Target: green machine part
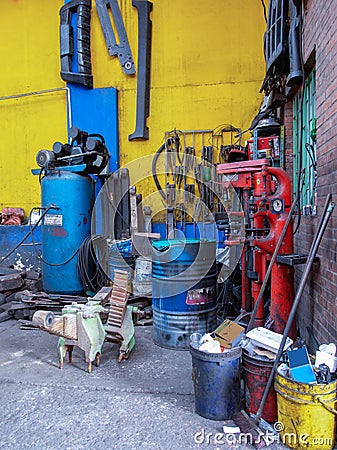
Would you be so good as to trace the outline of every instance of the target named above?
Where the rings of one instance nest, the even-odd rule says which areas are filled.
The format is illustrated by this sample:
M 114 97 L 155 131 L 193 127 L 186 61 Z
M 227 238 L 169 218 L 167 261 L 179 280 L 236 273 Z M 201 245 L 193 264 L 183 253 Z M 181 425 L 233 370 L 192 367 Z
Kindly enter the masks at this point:
M 62 311 L 62 316 L 64 316 L 64 337 L 60 337 L 58 343 L 58 352 L 61 369 L 63 366 L 63 362 L 67 352 L 69 353 L 69 361 L 72 362 L 72 355 L 73 347 L 77 346 L 84 351 L 86 360 L 88 363 L 88 371 L 91 372 L 92 368 L 92 362 L 96 361 L 96 365 L 99 365 L 100 357 L 102 351 L 102 347 L 106 336 L 106 332 L 101 320 L 99 313 L 103 310 L 102 306 L 94 302 L 89 302 L 85 305 L 77 304 L 73 304 L 65 307 Z

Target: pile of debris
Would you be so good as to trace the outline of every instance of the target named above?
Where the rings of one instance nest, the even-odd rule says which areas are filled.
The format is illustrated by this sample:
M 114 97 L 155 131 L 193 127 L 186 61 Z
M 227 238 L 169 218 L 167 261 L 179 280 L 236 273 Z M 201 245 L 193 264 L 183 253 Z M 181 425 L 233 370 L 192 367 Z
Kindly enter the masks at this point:
M 40 271 L 30 270 L 18 270 L 11 268 L 0 266 L 0 322 L 8 320 L 12 318 L 23 321 L 31 321 L 34 313 L 38 310 L 43 310 L 50 311 L 56 314 L 61 314 L 63 307 L 75 303 L 86 304 L 89 300 L 88 296 L 59 294 L 55 293 L 47 293 L 42 291 L 42 280 Z M 152 324 L 152 317 L 151 300 L 146 298 L 136 298 L 130 297 L 128 303 L 139 308 L 143 313 L 141 318 L 136 325 L 147 325 Z M 110 292 L 111 288 L 101 288 Z
M 33 296 L 42 289 L 42 282 L 40 272 L 33 270 L 18 270 L 2 266 L 0 266 L 0 322 L 7 320 L 14 317 L 16 319 L 31 318 L 34 311 L 31 311 L 32 304 L 34 306 L 35 301 L 32 297 L 32 302 L 29 301 L 32 295 Z

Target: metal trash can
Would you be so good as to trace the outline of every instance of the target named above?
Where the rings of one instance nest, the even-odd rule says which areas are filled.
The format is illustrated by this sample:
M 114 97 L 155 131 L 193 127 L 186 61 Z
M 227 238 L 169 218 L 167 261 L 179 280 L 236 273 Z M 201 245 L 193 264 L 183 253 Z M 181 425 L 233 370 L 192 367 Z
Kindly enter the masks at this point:
M 245 410 L 249 413 L 256 414 L 259 408 L 264 392 L 266 386 L 273 367 L 274 361 L 262 359 L 260 357 L 251 355 L 246 351 L 244 349 L 242 359 L 245 397 Z M 277 420 L 277 410 L 276 393 L 274 387 L 272 386 L 267 397 L 267 400 L 262 413 L 262 418 L 267 421 L 274 422 Z
M 195 411 L 202 417 L 213 420 L 222 420 L 229 419 L 239 410 L 240 402 L 240 364 L 242 348 L 234 348 L 225 353 L 206 353 L 195 348 L 190 345 L 190 351 L 192 358 L 192 378 L 194 383 L 195 403 Z

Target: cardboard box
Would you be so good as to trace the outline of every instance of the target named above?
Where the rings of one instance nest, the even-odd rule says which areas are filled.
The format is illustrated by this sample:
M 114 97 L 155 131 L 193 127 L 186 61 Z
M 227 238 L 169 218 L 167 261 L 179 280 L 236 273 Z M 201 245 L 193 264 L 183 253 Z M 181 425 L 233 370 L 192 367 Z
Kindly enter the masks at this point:
M 220 342 L 220 345 L 225 348 L 230 349 L 236 346 L 244 335 L 244 328 L 238 324 L 228 319 L 226 319 L 223 323 L 218 326 L 214 331 L 214 339 Z
M 246 336 L 250 339 L 253 345 L 266 349 L 276 354 L 278 352 L 281 341 L 283 337 L 282 334 L 276 333 L 268 329 L 262 327 L 258 327 L 249 331 Z M 292 345 L 293 341 L 288 336 L 284 346 L 284 350 L 286 350 Z

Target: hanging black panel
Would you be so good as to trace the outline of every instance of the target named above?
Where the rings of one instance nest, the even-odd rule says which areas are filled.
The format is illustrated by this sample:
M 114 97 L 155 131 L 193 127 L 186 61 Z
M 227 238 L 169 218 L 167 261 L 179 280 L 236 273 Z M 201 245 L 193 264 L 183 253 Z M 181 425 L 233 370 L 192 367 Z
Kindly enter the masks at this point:
M 287 24 L 289 0 L 270 0 L 268 16 L 268 21 L 267 30 L 264 36 L 264 41 L 266 65 L 266 75 L 280 75 L 288 73 L 288 52 L 287 48 L 288 32 L 288 28 Z

